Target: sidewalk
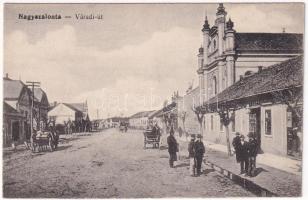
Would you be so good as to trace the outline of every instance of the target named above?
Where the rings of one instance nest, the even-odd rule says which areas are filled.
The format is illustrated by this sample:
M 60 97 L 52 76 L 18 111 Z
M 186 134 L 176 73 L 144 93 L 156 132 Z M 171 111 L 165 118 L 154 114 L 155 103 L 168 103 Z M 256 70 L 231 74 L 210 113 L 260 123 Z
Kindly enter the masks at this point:
M 265 154 L 258 154 L 257 159 L 257 164 L 261 164 L 266 165 L 270 167 L 276 168 L 280 170 L 284 171 L 297 175 L 301 176 L 301 161 L 285 157 L 275 155 L 267 153 L 263 153 Z M 205 146 L 208 148 L 226 153 L 227 153 L 227 150 L 226 146 L 206 141 L 204 141 Z
M 213 168 L 217 171 L 223 174 L 233 180 L 240 181 L 240 184 L 250 184 L 254 186 L 253 190 L 264 190 L 272 196 L 301 196 L 301 184 L 302 186 L 301 172 L 296 172 L 292 167 L 294 163 L 289 163 L 284 166 L 284 163 L 288 161 L 289 162 L 288 158 L 280 158 L 280 157 L 268 154 L 263 156 L 258 155 L 257 159 L 257 163 L 258 175 L 255 177 L 246 177 L 242 175 L 238 175 L 240 171 L 240 166 L 235 160 L 234 156 L 230 157 L 227 155 L 225 146 L 205 142 L 206 150 L 205 159 L 205 163 Z M 177 138 L 181 146 L 180 151 L 180 155 L 187 155 L 187 148 L 188 143 L 185 138 Z M 277 167 L 275 168 L 271 166 L 275 161 Z M 282 170 L 278 168 L 284 168 Z

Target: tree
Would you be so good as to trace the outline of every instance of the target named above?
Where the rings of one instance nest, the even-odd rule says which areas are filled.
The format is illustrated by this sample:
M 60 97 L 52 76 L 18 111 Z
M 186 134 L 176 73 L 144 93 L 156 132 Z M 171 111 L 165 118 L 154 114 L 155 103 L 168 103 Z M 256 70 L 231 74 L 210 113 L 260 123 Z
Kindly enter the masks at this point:
M 183 124 L 183 130 L 185 134 L 187 140 L 188 135 L 186 131 L 185 125 L 185 121 L 187 116 L 187 112 L 186 111 L 182 111 L 179 115 Z
M 196 114 L 197 118 L 197 119 L 199 123 L 200 134 L 203 136 L 203 126 L 202 126 L 205 113 L 202 109 L 202 108 L 200 105 L 199 107 L 195 107 L 197 108 L 193 107 L 191 108 L 194 113 Z
M 301 128 L 302 128 L 302 125 L 303 113 L 301 109 L 298 109 L 298 103 L 302 101 L 303 97 L 303 91 L 301 87 L 292 87 L 285 90 L 276 91 L 272 92 L 272 94 L 274 98 L 275 99 L 286 105 L 287 105 L 288 109 L 292 112 L 292 116 L 294 116 L 295 120 L 295 122 L 294 126 Z
M 230 124 L 232 115 L 229 108 L 221 108 L 223 109 L 218 109 L 217 111 L 220 117 L 220 122 L 224 125 L 226 132 L 226 136 L 227 148 L 228 156 L 231 156 L 231 146 L 230 141 L 229 128 L 229 124 Z

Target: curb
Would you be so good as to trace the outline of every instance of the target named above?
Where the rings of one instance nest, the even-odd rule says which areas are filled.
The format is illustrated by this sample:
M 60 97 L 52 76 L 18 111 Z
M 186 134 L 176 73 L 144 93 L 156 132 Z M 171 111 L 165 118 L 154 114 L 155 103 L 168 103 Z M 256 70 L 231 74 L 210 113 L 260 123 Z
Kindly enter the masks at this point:
M 268 190 L 257 184 L 252 181 L 242 177 L 227 170 L 209 161 L 205 161 L 204 159 L 203 163 L 209 166 L 213 169 L 221 174 L 234 182 L 239 185 L 258 196 L 265 197 L 278 197 L 279 195 Z

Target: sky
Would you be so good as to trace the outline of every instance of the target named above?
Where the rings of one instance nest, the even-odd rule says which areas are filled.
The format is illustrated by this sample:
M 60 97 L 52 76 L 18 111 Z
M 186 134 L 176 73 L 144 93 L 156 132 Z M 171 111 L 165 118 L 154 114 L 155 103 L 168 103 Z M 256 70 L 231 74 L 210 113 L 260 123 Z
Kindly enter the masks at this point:
M 40 81 L 42 89 L 47 93 L 49 102 L 87 102 L 91 119 L 115 116 L 130 116 L 138 111 L 160 109 L 165 101 L 170 99 L 173 92 L 178 91 L 181 96 L 192 82 L 195 88 L 198 84 L 197 69 L 197 53 L 202 41 L 202 25 L 207 14 L 210 25 L 214 23 L 217 4 L 4 4 L 4 64 L 3 75 L 8 73 L 10 78 L 24 81 Z M 234 29 L 238 32 L 281 32 L 284 27 L 286 32 L 297 33 L 304 33 L 304 3 L 256 4 L 231 4 L 225 3 L 227 18 L 231 18 L 234 23 Z M 26 20 L 18 18 L 19 14 L 61 14 L 62 20 Z M 103 14 L 103 20 L 77 20 L 74 14 L 92 14 Z M 63 16 L 73 16 L 64 20 Z

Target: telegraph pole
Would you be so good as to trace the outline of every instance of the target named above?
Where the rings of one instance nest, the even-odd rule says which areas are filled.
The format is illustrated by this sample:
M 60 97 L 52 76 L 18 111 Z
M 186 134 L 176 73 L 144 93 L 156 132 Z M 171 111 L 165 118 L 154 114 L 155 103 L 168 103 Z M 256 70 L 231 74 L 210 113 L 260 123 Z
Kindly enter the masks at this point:
M 28 81 L 26 81 L 27 85 L 27 87 L 31 87 L 32 91 L 32 97 L 31 106 L 31 110 L 30 115 L 31 115 L 30 122 L 31 130 L 30 128 L 31 132 L 31 137 L 32 139 L 33 131 L 33 117 L 34 101 L 34 88 L 39 88 L 40 86 L 40 82 Z

